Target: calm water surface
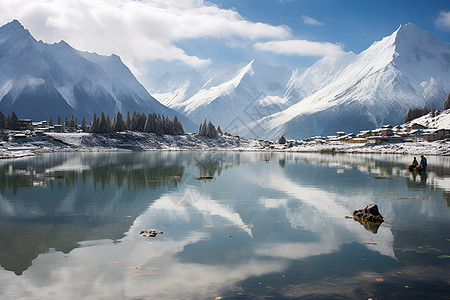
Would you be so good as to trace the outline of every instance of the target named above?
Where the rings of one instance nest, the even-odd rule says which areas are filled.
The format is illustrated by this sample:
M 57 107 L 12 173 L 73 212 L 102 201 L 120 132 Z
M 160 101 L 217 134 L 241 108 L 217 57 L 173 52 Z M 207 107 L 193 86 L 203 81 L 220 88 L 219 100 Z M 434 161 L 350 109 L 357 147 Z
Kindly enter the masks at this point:
M 0 161 L 0 299 L 216 299 L 350 299 L 448 299 L 450 292 L 450 157 L 429 157 L 429 170 L 426 176 L 414 176 L 406 171 L 413 157 L 382 155 L 341 155 L 216 152 L 143 152 L 137 153 L 85 153 L 51 154 L 30 158 Z M 386 221 L 378 228 L 367 228 L 346 216 L 370 203 L 377 204 Z M 165 233 L 154 237 L 142 237 L 139 232 L 145 229 L 158 229 Z M 194 179 L 201 176 L 214 177 L 208 180 Z

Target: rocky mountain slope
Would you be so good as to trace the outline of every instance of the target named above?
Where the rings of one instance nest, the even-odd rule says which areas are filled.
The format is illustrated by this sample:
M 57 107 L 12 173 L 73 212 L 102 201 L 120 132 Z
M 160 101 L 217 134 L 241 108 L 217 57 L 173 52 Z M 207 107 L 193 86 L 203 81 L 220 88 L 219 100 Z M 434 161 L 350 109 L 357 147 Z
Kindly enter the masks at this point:
M 311 136 L 335 134 L 336 131 L 357 132 L 362 130 L 375 128 L 385 124 L 401 124 L 408 109 L 412 107 L 422 107 L 426 105 L 430 108 L 442 109 L 442 102 L 450 90 L 450 44 L 436 39 L 413 24 L 401 25 L 393 34 L 374 43 L 367 49 L 359 54 L 341 52 L 323 58 L 307 69 L 297 69 L 292 72 L 285 69 L 259 64 L 253 61 L 246 65 L 242 65 L 231 71 L 219 73 L 214 70 L 207 70 L 208 77 L 197 72 L 197 76 L 183 78 L 167 75 L 164 79 L 166 86 L 155 84 L 152 91 L 155 97 L 170 107 L 187 115 L 198 122 L 206 118 L 235 134 L 258 138 L 276 139 L 283 134 L 289 138 L 306 138 Z
M 47 120 L 52 116 L 54 121 L 58 115 L 62 117 L 74 115 L 80 118 L 85 117 L 90 121 L 94 113 L 98 114 L 102 111 L 112 116 L 119 110 L 124 113 L 136 111 L 148 113 L 155 112 L 172 117 L 176 114 L 186 128 L 192 130 L 196 127 L 185 117 L 155 100 L 137 80 L 128 68 L 117 55 L 105 56 L 76 50 L 63 41 L 53 44 L 47 44 L 41 41 L 37 41 L 18 21 L 14 20 L 0 28 L 0 109 L 5 114 L 9 114 L 14 111 L 18 116 L 35 120 Z

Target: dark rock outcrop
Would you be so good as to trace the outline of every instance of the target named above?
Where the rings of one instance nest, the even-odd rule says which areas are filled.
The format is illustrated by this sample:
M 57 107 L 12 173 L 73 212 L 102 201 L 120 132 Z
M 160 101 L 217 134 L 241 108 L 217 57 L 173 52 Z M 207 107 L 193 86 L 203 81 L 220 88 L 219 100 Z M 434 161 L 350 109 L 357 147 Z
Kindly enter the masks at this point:
M 154 237 L 159 234 L 163 234 L 163 232 L 155 229 L 151 229 L 147 230 L 143 230 L 139 232 L 139 234 L 145 237 Z
M 384 222 L 384 218 L 383 217 L 380 213 L 378 209 L 378 206 L 374 204 L 369 204 L 371 205 L 367 205 L 364 209 L 356 210 L 353 213 L 353 219 L 363 225 L 365 228 L 367 230 L 374 233 L 377 233 L 378 229 L 383 222 Z

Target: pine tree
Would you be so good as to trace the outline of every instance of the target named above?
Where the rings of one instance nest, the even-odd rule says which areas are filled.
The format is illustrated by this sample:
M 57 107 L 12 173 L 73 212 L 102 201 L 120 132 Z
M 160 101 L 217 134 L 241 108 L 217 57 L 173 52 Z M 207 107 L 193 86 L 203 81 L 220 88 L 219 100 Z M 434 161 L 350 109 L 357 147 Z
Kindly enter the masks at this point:
M 214 125 L 213 125 L 211 121 L 209 121 L 207 125 L 207 127 L 206 136 L 210 138 L 217 138 L 218 134 L 216 129 Z
M 67 116 L 66 115 L 65 120 L 63 124 L 64 131 L 66 131 L 69 127 L 69 121 Z
M 0 111 L 0 129 L 2 130 L 6 128 L 6 119 L 2 111 Z
M 107 115 L 106 118 L 106 129 L 105 133 L 110 133 L 111 131 L 112 125 L 111 120 L 109 115 Z
M 220 124 L 217 129 L 217 132 L 219 136 L 222 136 L 223 134 L 222 129 L 221 131 Z
M 7 115 L 6 120 L 6 127 L 7 129 L 11 129 L 11 116 L 9 115 Z
M 13 130 L 17 130 L 19 127 L 18 121 L 19 121 L 17 116 L 13 111 L 10 118 L 9 127 L 9 129 Z
M 183 126 L 179 120 L 178 120 L 177 116 L 174 116 L 173 120 L 174 126 L 174 134 L 177 135 L 184 135 L 185 133 Z
M 62 125 L 62 121 L 60 116 L 58 116 L 57 119 L 57 125 Z
M 199 133 L 197 133 L 201 136 L 206 136 L 207 134 L 207 125 L 206 118 L 203 123 L 204 124 L 201 124 L 199 128 Z
M 146 122 L 144 128 L 144 132 L 151 133 L 155 133 L 156 125 L 156 115 L 152 114 L 148 114 L 146 120 Z
M 112 124 L 112 132 L 119 132 L 124 131 L 126 130 L 126 126 L 122 115 L 119 110 L 119 112 L 117 112 L 113 119 Z
M 286 142 L 287 142 L 285 137 L 284 136 L 283 134 L 278 140 L 278 144 L 286 144 Z
M 84 132 L 88 131 L 87 130 L 86 125 L 86 121 L 84 115 L 81 123 L 81 130 Z
M 162 121 L 159 115 L 158 114 L 158 119 L 157 117 L 155 127 L 155 131 L 154 133 L 158 135 L 162 135 L 163 134 Z
M 92 123 L 91 121 L 90 132 L 95 133 L 97 132 L 97 117 L 95 113 L 94 112 Z
M 131 130 L 131 116 L 129 110 L 127 113 L 126 121 L 125 119 L 126 130 Z
M 107 133 L 108 131 L 108 126 L 107 119 L 103 111 L 102 111 L 97 121 L 97 133 Z
M 140 114 L 138 114 L 135 110 L 131 118 L 131 130 L 134 131 L 140 131 L 138 130 L 139 128 L 139 122 Z
M 50 117 L 49 124 L 49 126 L 53 126 L 53 122 L 52 117 Z

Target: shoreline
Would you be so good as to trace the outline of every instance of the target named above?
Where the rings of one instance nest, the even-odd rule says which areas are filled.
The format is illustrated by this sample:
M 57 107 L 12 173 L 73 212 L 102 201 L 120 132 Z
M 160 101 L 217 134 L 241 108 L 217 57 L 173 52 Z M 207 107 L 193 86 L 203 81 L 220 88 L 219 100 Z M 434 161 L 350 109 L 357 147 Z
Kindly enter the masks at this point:
M 336 154 L 396 154 L 440 156 L 450 156 L 450 141 L 442 140 L 430 142 L 388 143 L 376 145 L 360 144 L 351 144 L 333 141 L 290 141 L 286 144 L 279 144 L 273 141 L 260 140 L 228 135 L 224 135 L 213 139 L 189 133 L 177 136 L 165 135 L 158 136 L 151 133 L 134 132 L 129 131 L 125 132 L 105 134 L 83 133 L 51 133 L 40 136 L 29 136 L 23 142 L 0 148 L 0 159 L 11 159 L 39 155 L 45 153 L 68 152 L 112 152 L 167 151 L 234 151 L 259 152 L 321 153 Z

